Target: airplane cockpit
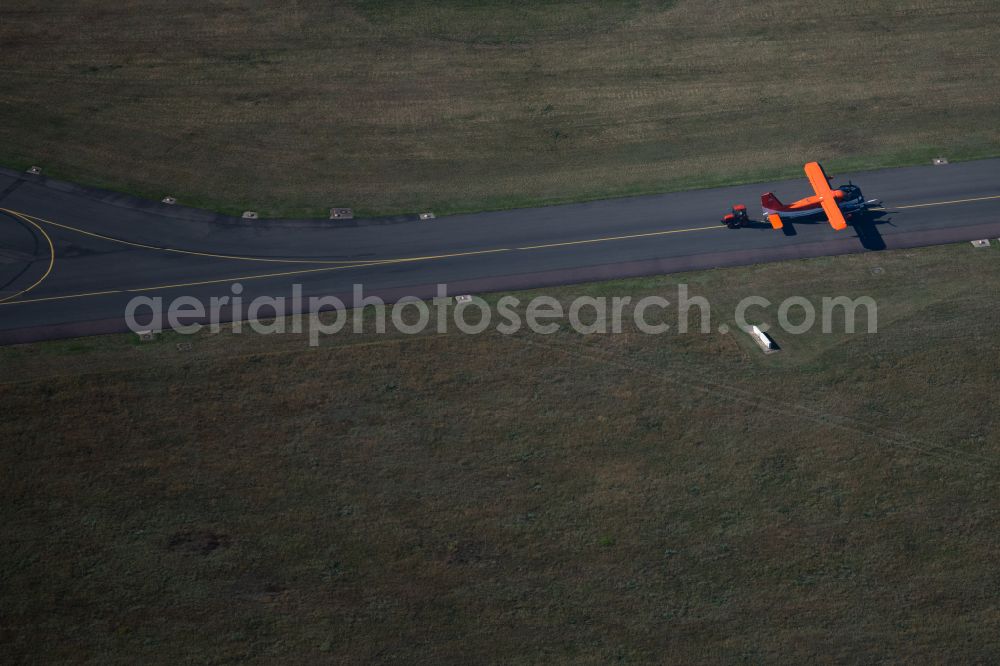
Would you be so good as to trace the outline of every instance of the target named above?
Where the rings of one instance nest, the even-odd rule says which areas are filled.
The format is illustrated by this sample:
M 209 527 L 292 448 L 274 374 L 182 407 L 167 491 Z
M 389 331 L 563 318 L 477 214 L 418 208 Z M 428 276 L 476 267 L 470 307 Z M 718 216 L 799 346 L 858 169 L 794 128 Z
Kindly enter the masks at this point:
M 860 188 L 852 183 L 849 183 L 845 185 L 841 185 L 837 188 L 843 192 L 843 197 L 842 201 L 852 201 L 858 199 L 862 199 L 863 196 Z

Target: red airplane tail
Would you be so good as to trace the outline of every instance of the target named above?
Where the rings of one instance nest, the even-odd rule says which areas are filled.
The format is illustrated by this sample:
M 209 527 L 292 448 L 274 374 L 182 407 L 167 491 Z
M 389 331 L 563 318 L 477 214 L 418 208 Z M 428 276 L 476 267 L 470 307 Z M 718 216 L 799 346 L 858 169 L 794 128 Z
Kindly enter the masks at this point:
M 761 203 L 763 208 L 767 210 L 783 210 L 785 207 L 772 192 L 767 192 L 761 196 Z

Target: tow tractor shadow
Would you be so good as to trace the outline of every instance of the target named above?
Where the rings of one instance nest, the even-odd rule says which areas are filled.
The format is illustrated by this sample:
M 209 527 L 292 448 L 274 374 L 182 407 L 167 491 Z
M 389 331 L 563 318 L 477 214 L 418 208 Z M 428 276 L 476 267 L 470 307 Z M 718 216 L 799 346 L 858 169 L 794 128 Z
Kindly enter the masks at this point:
M 754 229 L 772 229 L 771 223 L 753 220 L 749 220 L 743 224 L 743 228 Z
M 887 217 L 888 210 L 870 210 L 853 214 L 848 223 L 865 249 L 876 251 L 884 250 L 886 246 L 881 234 L 878 229 L 878 225 L 887 224 L 892 225 L 891 217 Z M 782 233 L 786 236 L 797 236 L 796 225 L 807 225 L 828 224 L 827 220 L 821 216 L 815 218 L 799 219 L 794 222 L 787 220 L 783 221 Z M 770 229 L 771 225 L 767 223 L 753 220 L 743 226 L 746 228 L 763 229 Z

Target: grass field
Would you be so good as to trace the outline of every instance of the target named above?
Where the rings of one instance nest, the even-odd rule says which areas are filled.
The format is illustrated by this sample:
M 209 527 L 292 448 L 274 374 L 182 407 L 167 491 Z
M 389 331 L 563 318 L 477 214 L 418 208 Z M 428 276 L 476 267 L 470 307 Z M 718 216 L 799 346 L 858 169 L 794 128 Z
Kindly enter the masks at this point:
M 668 190 L 797 174 L 804 161 L 818 159 L 834 170 L 924 162 L 941 153 L 953 159 L 1000 155 L 1000 50 L 996 36 L 1000 7 L 994 0 L 877 0 L 829 6 L 781 0 L 712 2 L 632 0 L 609 2 L 448 0 L 280 3 L 128 0 L 117 3 L 25 0 L 3 10 L 0 32 L 0 163 L 20 167 L 39 163 L 52 175 L 158 198 L 171 193 L 186 203 L 237 213 L 250 207 L 268 215 L 323 215 L 330 205 L 353 206 L 362 215 L 431 209 L 442 213 Z
M 834 661 L 991 662 L 1000 654 L 997 569 L 1000 448 L 996 393 L 1000 272 L 997 249 L 977 250 L 965 244 L 569 287 L 549 292 L 566 301 L 576 295 L 667 295 L 682 281 L 709 299 L 719 322 L 743 296 L 873 296 L 878 304 L 878 334 L 776 336 L 784 351 L 764 357 L 743 334 L 581 336 L 567 329 L 552 335 L 338 336 L 311 350 L 301 336 L 197 335 L 183 352 L 172 335 L 142 346 L 122 335 L 0 349 L 0 502 L 0 637 L 6 660 L 227 663 L 232 661 L 445 663 Z

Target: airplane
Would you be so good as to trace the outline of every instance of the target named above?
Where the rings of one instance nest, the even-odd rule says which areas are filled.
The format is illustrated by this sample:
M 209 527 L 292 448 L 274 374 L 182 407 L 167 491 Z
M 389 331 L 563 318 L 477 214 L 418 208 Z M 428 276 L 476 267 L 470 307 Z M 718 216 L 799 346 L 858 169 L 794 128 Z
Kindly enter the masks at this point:
M 803 166 L 805 173 L 816 195 L 801 199 L 790 204 L 782 204 L 772 192 L 767 192 L 761 196 L 763 215 L 771 224 L 774 229 L 782 229 L 783 220 L 825 214 L 832 227 L 836 230 L 843 230 L 852 214 L 882 204 L 878 199 L 865 200 L 859 187 L 851 183 L 832 189 L 829 184 L 830 180 L 818 162 L 811 162 Z

